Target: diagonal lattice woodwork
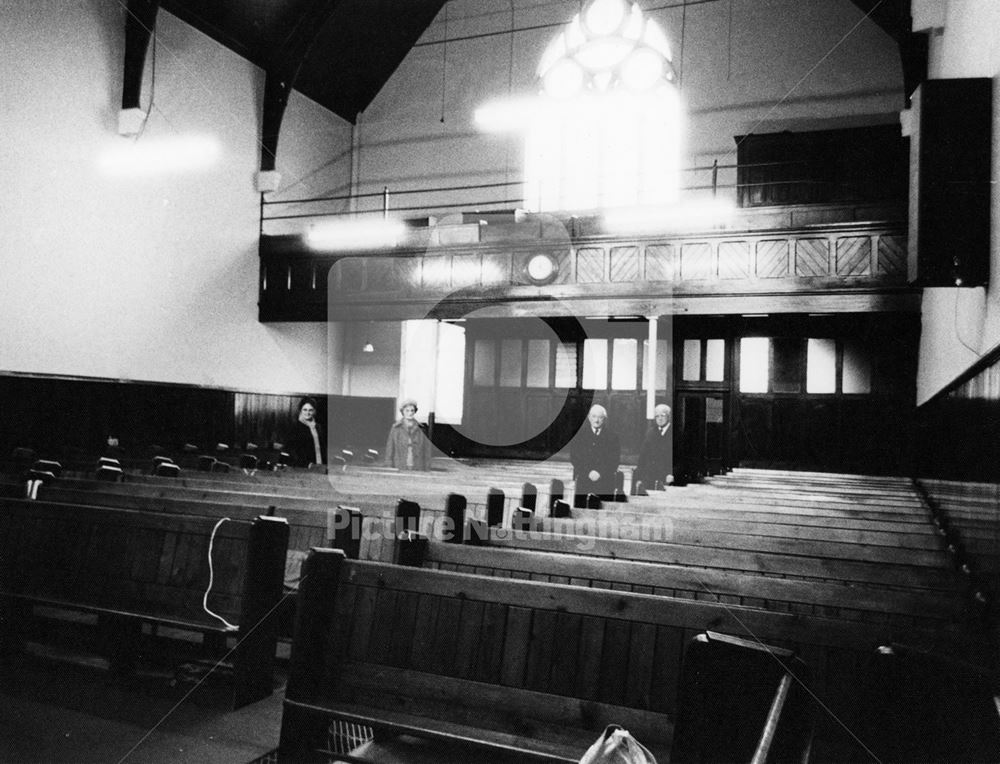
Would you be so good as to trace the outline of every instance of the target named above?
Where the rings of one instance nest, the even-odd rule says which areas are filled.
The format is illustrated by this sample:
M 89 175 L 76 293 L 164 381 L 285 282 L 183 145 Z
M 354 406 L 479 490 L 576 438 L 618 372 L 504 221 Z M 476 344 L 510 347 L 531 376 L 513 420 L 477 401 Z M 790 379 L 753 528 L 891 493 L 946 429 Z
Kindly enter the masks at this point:
M 812 277 L 825 276 L 829 274 L 829 243 L 827 239 L 804 238 L 796 241 L 795 256 L 795 275 L 803 277 Z
M 883 234 L 878 236 L 877 259 L 878 275 L 905 276 L 907 271 L 907 256 L 906 243 L 903 237 L 899 236 Z
M 757 243 L 756 252 L 756 274 L 758 278 L 780 278 L 789 276 L 789 244 L 787 240 L 764 240 Z
M 685 280 L 708 279 L 714 277 L 712 244 L 705 242 L 685 243 L 681 248 L 681 277 Z
M 583 315 L 647 315 L 657 312 L 791 312 L 805 310 L 910 310 L 917 292 L 906 282 L 906 232 L 902 225 L 891 222 L 862 223 L 820 222 L 779 227 L 771 226 L 671 235 L 613 237 L 589 231 L 579 222 L 569 241 L 522 229 L 505 239 L 481 237 L 442 244 L 429 250 L 426 246 L 399 247 L 390 252 L 329 255 L 297 251 L 289 240 L 274 237 L 274 250 L 261 252 L 261 314 L 268 320 L 308 320 L 360 320 L 425 317 L 432 308 L 445 316 L 461 317 L 463 311 L 487 305 L 494 315 L 546 315 L 556 310 L 581 310 Z M 551 257 L 556 267 L 550 281 L 538 282 L 528 277 L 527 264 L 540 253 Z
M 585 247 L 579 249 L 577 253 L 577 282 L 582 283 L 597 283 L 605 281 L 604 250 L 600 248 Z
M 610 281 L 615 282 L 628 282 L 635 281 L 639 274 L 639 250 L 637 246 L 629 246 L 625 247 L 611 247 L 610 252 Z
M 718 249 L 718 274 L 720 279 L 747 279 L 750 274 L 750 250 L 749 243 L 745 241 L 726 241 L 720 243 Z
M 646 247 L 645 258 L 645 281 L 674 281 L 674 248 L 668 244 L 651 244 Z
M 871 274 L 871 237 L 864 237 L 847 237 L 838 239 L 836 243 L 836 273 L 840 276 L 859 276 Z

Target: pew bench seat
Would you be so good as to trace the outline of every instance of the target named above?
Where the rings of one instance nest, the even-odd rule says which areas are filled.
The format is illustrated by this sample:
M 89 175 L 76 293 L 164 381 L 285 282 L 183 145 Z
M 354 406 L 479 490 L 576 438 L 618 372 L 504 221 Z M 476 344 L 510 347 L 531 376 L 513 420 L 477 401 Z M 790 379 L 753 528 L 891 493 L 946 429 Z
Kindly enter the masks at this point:
M 620 724 L 666 761 L 672 736 L 671 709 L 674 691 L 670 675 L 678 669 L 685 634 L 653 618 L 636 622 L 619 610 L 619 599 L 608 593 L 561 588 L 558 595 L 547 586 L 345 559 L 341 550 L 314 550 L 307 562 L 297 604 L 297 620 L 284 706 L 279 760 L 323 761 L 331 720 L 366 725 L 386 735 L 410 735 L 447 744 L 473 745 L 481 751 L 477 761 L 509 756 L 511 761 L 576 762 L 610 723 Z
M 269 617 L 281 599 L 289 527 L 283 519 L 265 518 L 249 523 L 102 508 L 46 504 L 38 501 L 5 499 L 0 507 L 0 638 L 5 656 L 16 656 L 31 639 L 47 640 L 53 632 L 70 632 L 74 647 L 94 646 L 115 672 L 128 673 L 138 665 L 146 623 L 156 636 L 172 630 L 200 636 L 206 651 L 222 654 L 232 665 L 233 705 L 238 707 L 270 695 L 277 634 L 274 617 Z M 230 652 L 227 638 L 234 637 L 236 648 Z

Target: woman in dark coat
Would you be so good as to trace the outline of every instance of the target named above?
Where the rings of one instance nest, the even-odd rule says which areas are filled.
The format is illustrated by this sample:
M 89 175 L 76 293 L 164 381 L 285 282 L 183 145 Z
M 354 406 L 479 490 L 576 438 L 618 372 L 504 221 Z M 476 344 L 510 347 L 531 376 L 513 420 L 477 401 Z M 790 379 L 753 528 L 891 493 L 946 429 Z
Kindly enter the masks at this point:
M 431 455 L 431 444 L 416 419 L 417 404 L 415 400 L 407 399 L 402 402 L 399 410 L 403 418 L 391 426 L 387 440 L 385 451 L 385 461 L 387 465 L 400 469 L 421 470 L 429 470 Z
M 292 466 L 301 467 L 306 467 L 314 465 L 322 465 L 326 463 L 326 443 L 324 434 L 316 419 L 317 406 L 315 401 L 311 398 L 304 398 L 299 402 L 298 417 L 289 434 L 284 445 L 291 458 Z

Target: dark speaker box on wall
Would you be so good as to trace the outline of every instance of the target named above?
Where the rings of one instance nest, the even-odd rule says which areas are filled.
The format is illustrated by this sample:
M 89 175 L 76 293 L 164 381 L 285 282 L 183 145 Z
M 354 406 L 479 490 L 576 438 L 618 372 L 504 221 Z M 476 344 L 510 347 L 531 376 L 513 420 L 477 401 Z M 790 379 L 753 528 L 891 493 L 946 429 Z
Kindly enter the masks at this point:
M 908 277 L 916 286 L 979 286 L 988 282 L 990 254 L 992 107 L 992 81 L 988 78 L 926 80 L 913 94 L 911 110 L 911 174 Z

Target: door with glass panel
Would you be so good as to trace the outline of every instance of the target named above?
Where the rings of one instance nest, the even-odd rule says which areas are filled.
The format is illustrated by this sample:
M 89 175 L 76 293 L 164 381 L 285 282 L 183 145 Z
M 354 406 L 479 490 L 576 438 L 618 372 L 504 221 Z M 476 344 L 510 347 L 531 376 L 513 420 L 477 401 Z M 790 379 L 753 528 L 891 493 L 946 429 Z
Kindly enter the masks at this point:
M 915 385 L 915 363 L 919 327 L 915 317 L 903 315 L 796 316 L 749 319 L 737 326 L 734 347 L 736 377 L 733 401 L 733 455 L 740 465 L 750 467 L 874 473 L 899 471 L 903 467 Z
M 584 420 L 591 405 L 597 403 L 607 408 L 610 426 L 618 433 L 622 444 L 622 465 L 634 463 L 647 425 L 647 391 L 652 387 L 656 400 L 670 401 L 670 364 L 667 339 L 658 340 L 651 349 L 646 320 L 624 321 L 586 319 L 559 324 L 554 320 L 499 319 L 468 322 L 465 407 L 461 429 L 465 438 L 463 449 L 470 455 L 506 457 L 527 456 L 536 458 L 560 453 Z
M 678 321 L 675 325 L 674 350 L 677 370 L 674 415 L 675 438 L 674 443 L 675 480 L 678 484 L 725 471 L 730 463 L 729 436 L 731 377 L 730 348 L 731 342 L 723 325 L 710 323 L 702 327 L 685 327 Z

